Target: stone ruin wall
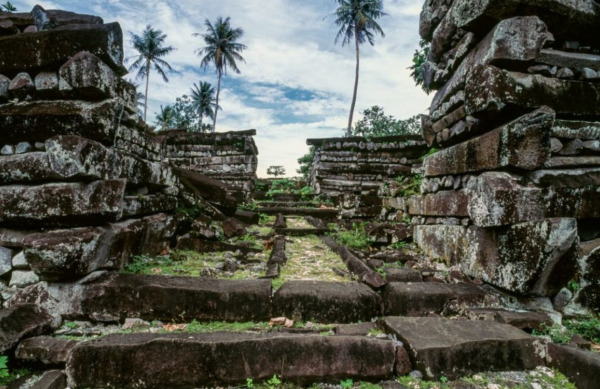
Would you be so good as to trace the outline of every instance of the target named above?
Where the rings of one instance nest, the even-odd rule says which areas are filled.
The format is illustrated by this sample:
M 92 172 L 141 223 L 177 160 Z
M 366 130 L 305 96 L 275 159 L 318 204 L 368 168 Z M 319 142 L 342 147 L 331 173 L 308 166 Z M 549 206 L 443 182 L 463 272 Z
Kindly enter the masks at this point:
M 338 199 L 342 218 L 371 218 L 380 216 L 384 206 L 401 219 L 407 208 L 404 200 L 382 194 L 382 186 L 394 186 L 399 176 L 411 177 L 422 162 L 418 159 L 429 149 L 420 135 L 403 135 L 399 136 L 377 137 L 368 139 L 363 137 L 349 137 L 318 139 L 308 139 L 307 144 L 315 148 L 315 154 L 312 165 L 309 181 L 317 194 L 324 194 Z
M 253 138 L 256 134 L 256 130 L 243 131 L 220 133 L 191 133 L 183 131 L 164 131 L 157 134 L 162 138 L 165 154 L 173 166 L 199 172 L 209 177 L 222 181 L 228 185 L 230 194 L 240 192 L 243 198 L 248 198 L 254 190 L 255 183 L 257 179 L 256 173 L 258 162 L 258 150 Z
M 137 115 L 136 88 L 121 78 L 126 72 L 123 63 L 122 31 L 118 23 L 105 24 L 101 18 L 62 11 L 47 11 L 37 5 L 31 13 L 0 14 L 0 291 L 5 302 L 21 288 L 42 280 L 58 285 L 51 290 L 59 291 L 61 282 L 73 282 L 99 270 L 118 270 L 130 261 L 130 255 L 157 255 L 167 250 L 181 231 L 180 217 L 175 211 L 178 206 L 199 206 L 206 217 L 217 221 L 226 218 L 219 208 L 235 212 L 237 200 L 226 194 L 222 183 L 193 171 L 183 172 L 169 163 L 180 167 L 182 158 L 168 158 L 181 145 L 189 148 L 218 149 L 205 160 L 206 170 L 196 169 L 215 177 L 221 177 L 207 167 L 216 159 L 241 149 L 255 157 L 256 151 L 252 138 L 255 132 L 200 135 L 180 133 L 172 136 L 156 136 Z M 248 170 L 255 169 L 255 161 Z
M 421 16 L 420 34 L 432 43 L 426 68 L 425 84 L 438 90 L 430 106 L 430 115 L 423 120 L 423 134 L 428 144 L 443 149 L 425 159 L 422 195 L 411 198 L 409 207 L 416 241 L 426 254 L 460 267 L 463 272 L 507 291 L 521 295 L 553 297 L 557 310 L 575 314 L 581 305 L 600 311 L 600 72 L 600 3 L 592 0 L 512 0 L 508 1 L 426 0 Z M 578 281 L 580 287 L 573 299 L 565 306 L 571 295 L 564 288 L 570 280 Z

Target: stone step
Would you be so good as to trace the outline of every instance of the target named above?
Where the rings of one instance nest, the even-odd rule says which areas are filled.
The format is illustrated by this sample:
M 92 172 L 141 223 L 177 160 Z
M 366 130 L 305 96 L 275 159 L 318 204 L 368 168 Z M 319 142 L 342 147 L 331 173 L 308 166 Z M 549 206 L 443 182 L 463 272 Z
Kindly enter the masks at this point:
M 428 379 L 439 379 L 443 376 L 452 379 L 485 371 L 506 371 L 531 369 L 544 364 L 543 352 L 544 347 L 538 339 L 512 326 L 491 321 L 452 320 L 432 317 L 424 318 L 394 317 L 385 317 L 385 324 L 403 343 L 410 356 L 413 366 L 422 372 Z
M 379 295 L 364 284 L 353 282 L 293 281 L 288 281 L 277 290 L 273 298 L 273 312 L 275 316 L 284 316 L 298 320 L 314 320 L 324 323 L 350 323 L 358 321 L 368 321 L 381 315 L 380 300 Z
M 259 213 L 263 213 L 269 215 L 274 215 L 281 214 L 285 216 L 312 216 L 317 218 L 326 219 L 336 219 L 338 211 L 337 209 L 304 208 L 302 207 L 261 207 L 257 209 Z
M 145 388 L 186 388 L 203 386 L 244 384 L 246 379 L 265 380 L 276 375 L 287 382 L 304 383 L 328 381 L 337 382 L 343 379 L 379 380 L 393 377 L 396 358 L 396 347 L 393 341 L 350 336 L 282 335 L 227 333 L 198 334 L 182 333 L 178 334 L 114 334 L 100 339 L 82 343 L 75 347 L 69 357 L 66 370 L 70 387 L 79 388 L 92 387 Z
M 303 237 L 301 236 L 315 235 L 319 236 L 324 235 L 331 231 L 327 228 L 276 228 L 275 231 L 278 234 L 288 236 Z

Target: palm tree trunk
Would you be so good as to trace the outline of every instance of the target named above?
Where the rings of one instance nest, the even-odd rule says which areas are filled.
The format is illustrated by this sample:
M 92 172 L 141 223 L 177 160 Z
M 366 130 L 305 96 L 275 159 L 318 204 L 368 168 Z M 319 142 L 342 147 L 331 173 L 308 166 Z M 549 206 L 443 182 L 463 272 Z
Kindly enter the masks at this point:
M 216 125 L 217 117 L 219 106 L 219 99 L 221 83 L 222 73 L 221 71 L 218 71 L 218 81 L 216 98 L 215 105 L 215 110 L 214 114 L 212 132 L 216 132 Z
M 202 132 L 202 122 L 203 116 L 202 111 L 203 113 L 203 109 L 199 109 L 199 117 L 198 132 Z
M 149 85 L 149 84 L 150 64 L 148 60 L 146 67 L 146 84 L 145 93 L 144 112 L 144 122 L 146 122 L 147 114 L 148 91 Z
M 359 30 L 355 29 L 355 39 L 356 59 L 355 82 L 354 86 L 353 97 L 350 110 L 347 131 L 347 136 L 351 136 L 352 123 L 353 119 L 353 112 L 354 112 L 357 95 L 357 91 L 359 78 L 359 71 L 360 57 L 359 48 L 358 35 L 358 31 Z

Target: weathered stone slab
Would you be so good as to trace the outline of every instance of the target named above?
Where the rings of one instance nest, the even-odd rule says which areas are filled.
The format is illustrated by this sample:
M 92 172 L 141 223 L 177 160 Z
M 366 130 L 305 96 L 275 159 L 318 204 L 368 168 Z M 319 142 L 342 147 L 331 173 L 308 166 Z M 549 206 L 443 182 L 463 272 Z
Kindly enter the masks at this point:
M 73 351 L 67 363 L 67 373 L 70 387 L 103 387 L 114 386 L 125 389 L 138 387 L 141 380 L 146 388 L 175 388 L 209 386 L 228 386 L 243 383 L 249 378 L 256 381 L 269 379 L 274 375 L 299 384 L 317 381 L 338 381 L 346 378 L 375 380 L 392 377 L 396 350 L 393 342 L 370 339 L 363 337 L 306 335 L 302 336 L 284 335 L 260 335 L 232 333 L 216 333 L 212 334 L 170 334 L 164 335 L 148 334 L 110 335 L 99 340 L 80 344 Z M 169 364 L 165 367 L 165 355 L 169 355 Z M 101 370 L 95 366 L 104 366 Z M 116 357 L 120 362 L 114 363 Z
M 553 296 L 572 278 L 576 270 L 577 224 L 575 219 L 547 219 L 540 222 L 523 223 L 499 229 L 445 225 L 423 225 L 415 226 L 414 239 L 424 253 L 433 258 L 439 258 L 453 264 L 459 264 L 463 273 L 474 278 L 478 277 L 486 282 L 516 293 Z
M 123 319 L 129 317 L 138 317 L 146 320 L 183 321 L 199 320 L 204 321 L 267 321 L 271 316 L 271 280 L 254 280 L 234 281 L 206 278 L 159 276 L 149 276 L 129 274 L 115 274 L 103 281 L 86 285 L 80 305 L 83 317 L 108 320 Z
M 580 168 L 588 166 L 600 166 L 600 156 L 579 156 L 575 157 L 553 157 L 548 161 L 546 163 L 544 167 L 549 168 L 564 168 L 569 167 Z
M 177 198 L 173 196 L 159 195 L 135 196 L 125 196 L 123 199 L 123 211 L 122 216 L 125 218 L 154 214 L 165 212 L 174 211 L 177 206 Z
M 19 102 L 0 105 L 0 125 L 3 129 L 0 139 L 0 143 L 15 144 L 22 141 L 37 142 L 44 141 L 56 135 L 77 135 L 101 142 L 106 145 L 112 145 L 115 137 L 123 109 L 122 103 L 110 100 L 96 103 L 60 100 L 51 102 L 47 101 Z
M 572 68 L 589 68 L 595 70 L 600 70 L 600 56 L 591 54 L 583 53 L 568 52 L 550 49 L 542 49 L 535 61 L 554 66 Z
M 549 315 L 543 312 L 521 311 L 511 311 L 503 309 L 493 308 L 477 308 L 473 309 L 469 309 L 467 313 L 468 317 L 472 320 L 494 320 L 500 323 L 508 324 L 520 329 L 529 331 L 542 329 L 542 326 L 552 326 L 552 321 Z
M 89 184 L 76 183 L 54 184 L 49 184 L 37 186 L 6 186 L 0 187 L 0 202 L 3 206 L 0 210 L 0 222 L 6 225 L 61 226 L 74 226 L 100 223 L 104 221 L 115 221 L 119 219 L 122 211 L 122 200 L 125 188 L 125 180 L 109 180 L 105 181 L 95 181 Z
M 123 60 L 123 36 L 121 28 L 117 22 L 108 24 L 79 24 L 62 26 L 52 30 L 38 32 L 34 34 L 23 34 L 0 37 L 0 45 L 3 49 L 0 53 L 0 72 L 11 74 L 21 71 L 35 72 L 40 70 L 57 69 L 66 62 L 69 58 L 82 51 L 87 51 L 99 57 L 119 75 L 128 73 L 122 64 Z
M 408 268 L 396 268 L 393 267 L 389 268 L 385 268 L 385 279 L 387 283 L 396 282 L 423 282 L 422 277 L 419 271 Z
M 570 346 L 548 343 L 548 365 L 559 370 L 573 382 L 575 383 L 578 389 L 595 389 L 598 385 L 598 381 L 597 374 L 600 369 L 600 357 L 597 353 L 584 350 Z
M 418 318 L 386 317 L 385 322 L 387 327 L 395 333 L 404 344 L 417 368 L 428 378 L 438 379 L 442 376 L 453 379 L 485 371 L 503 371 L 531 369 L 544 363 L 540 354 L 541 345 L 537 339 L 509 325 L 488 321 L 461 321 L 438 318 Z
M 497 112 L 509 107 L 526 110 L 547 106 L 552 108 L 558 114 L 569 115 L 596 116 L 600 115 L 600 85 L 596 84 L 545 77 L 541 75 L 504 71 L 494 66 L 487 65 L 477 67 L 472 70 L 467 80 L 465 90 L 466 99 L 465 103 L 468 114 L 474 114 L 478 112 L 487 111 Z
M 347 247 L 339 245 L 332 237 L 325 237 L 321 240 L 326 244 L 336 253 L 341 257 L 350 272 L 356 275 L 357 279 L 375 289 L 379 288 L 385 284 L 383 277 L 379 273 L 372 270 L 361 260 L 354 255 Z
M 430 40 L 434 30 L 447 13 L 450 5 L 451 5 L 451 1 L 445 0 L 427 0 L 423 5 L 420 15 L 420 26 L 419 28 L 420 36 L 424 39 Z
M 57 27 L 72 24 L 103 24 L 103 19 L 97 16 L 82 14 L 78 14 L 71 12 L 60 10 L 46 10 L 39 5 L 35 5 L 30 13 L 38 31 L 53 29 Z
M 521 117 L 506 125 L 479 137 L 439 151 L 424 160 L 425 176 L 434 176 L 451 175 L 505 168 L 514 168 L 532 170 L 541 167 L 550 157 L 550 144 L 549 129 L 554 119 L 554 111 L 545 107 Z
M 287 281 L 275 293 L 273 300 L 273 316 L 284 316 L 298 320 L 313 320 L 326 323 L 346 323 L 360 321 L 367 321 L 381 314 L 379 296 L 367 286 L 356 282 L 343 283 L 335 282 L 305 281 Z
M 5 309 L 0 310 L 0 352 L 2 354 L 16 346 L 19 341 L 27 337 L 36 336 L 41 335 L 50 331 L 52 319 L 46 311 L 33 304 L 18 304 Z
M 454 191 L 443 191 L 432 194 L 428 194 L 421 196 L 411 196 L 409 200 L 409 213 L 412 215 L 435 216 L 444 216 L 469 217 L 469 192 L 465 189 Z
M 44 372 L 37 382 L 30 389 L 62 389 L 66 387 L 66 380 L 67 378 L 64 372 L 59 370 L 53 370 Z
M 552 126 L 552 136 L 559 138 L 588 140 L 600 140 L 600 122 L 577 121 L 573 120 L 561 120 L 557 119 Z
M 456 297 L 454 293 L 449 287 L 439 283 L 433 283 L 417 282 L 413 283 L 393 282 L 386 285 L 383 298 L 384 304 L 384 315 L 391 315 L 414 316 L 425 316 L 431 313 L 435 313 L 440 314 L 445 310 L 449 302 Z
M 65 363 L 70 352 L 77 344 L 78 342 L 71 340 L 54 338 L 49 336 L 41 336 L 23 340 L 18 346 L 15 352 L 15 357 L 20 360 L 29 362 L 40 363 L 47 365 L 57 365 Z
M 522 17 L 516 17 L 500 21 L 493 29 L 465 58 L 453 74 L 451 79 L 436 94 L 431 105 L 431 113 L 440 108 L 440 105 L 462 89 L 468 77 L 470 70 L 479 65 L 509 63 L 533 61 L 538 55 L 547 40 L 547 26 L 536 16 L 526 16 Z M 436 42 L 435 37 L 432 46 L 432 55 L 436 57 Z
M 600 187 L 600 168 L 594 168 L 565 169 L 555 170 L 537 170 L 526 175 L 536 186 L 543 187 L 575 188 L 579 188 L 589 186 Z
M 475 225 L 482 227 L 494 227 L 530 221 L 538 221 L 545 218 L 560 217 L 572 217 L 580 219 L 600 217 L 600 208 L 596 207 L 600 199 L 600 193 L 595 186 L 587 186 L 573 189 L 562 185 L 540 188 L 530 185 L 521 185 L 519 177 L 499 172 L 487 172 L 468 182 L 467 186 L 470 195 L 469 202 L 469 214 Z M 586 181 L 594 182 L 594 174 L 590 177 L 582 178 L 578 182 Z M 569 184 L 572 180 L 564 183 Z
M 107 227 L 89 227 L 43 232 L 28 235 L 24 242 L 24 254 L 29 264 L 36 273 L 44 279 L 57 280 L 67 280 L 80 278 L 94 271 L 105 269 L 118 270 L 128 263 L 131 255 L 157 255 L 168 246 L 169 240 L 174 233 L 173 218 L 164 214 L 160 214 L 140 219 L 134 219 L 108 225 Z
M 99 58 L 87 51 L 83 51 L 76 54 L 72 57 L 63 65 L 59 68 L 59 90 L 68 95 L 77 98 L 85 100 L 101 100 L 109 98 L 114 98 L 122 100 L 130 113 L 137 113 L 136 98 L 136 91 L 134 86 L 118 76 L 114 71 Z

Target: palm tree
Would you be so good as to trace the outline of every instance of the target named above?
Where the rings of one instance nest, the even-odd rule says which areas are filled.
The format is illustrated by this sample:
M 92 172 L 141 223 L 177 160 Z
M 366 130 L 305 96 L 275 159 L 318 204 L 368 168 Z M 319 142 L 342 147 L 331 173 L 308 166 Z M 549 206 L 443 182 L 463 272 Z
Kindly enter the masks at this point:
M 153 64 L 155 69 L 162 77 L 164 81 L 168 83 L 168 79 L 163 68 L 164 66 L 168 71 L 172 71 L 171 66 L 161 58 L 170 53 L 175 49 L 171 46 L 167 47 L 163 47 L 165 38 L 168 36 L 161 31 L 154 29 L 148 24 L 141 36 L 132 33 L 132 43 L 134 47 L 139 53 L 139 55 L 133 64 L 129 68 L 130 71 L 138 69 L 137 78 L 146 78 L 146 85 L 144 97 L 144 121 L 146 120 L 147 114 L 148 91 L 150 71 Z
M 215 66 L 218 76 L 218 80 L 215 107 L 219 107 L 219 100 L 222 76 L 226 74 L 227 68 L 231 68 L 236 73 L 240 73 L 236 61 L 245 61 L 240 53 L 247 48 L 244 44 L 236 42 L 243 36 L 244 32 L 241 28 L 232 28 L 230 24 L 230 17 L 224 18 L 218 17 L 214 25 L 209 20 L 205 20 L 206 30 L 205 34 L 194 33 L 193 36 L 201 36 L 206 46 L 195 51 L 200 56 L 202 56 L 201 67 L 205 69 L 212 64 Z M 215 132 L 218 109 L 215 109 L 214 114 L 212 131 Z
M 213 107 L 216 107 L 215 102 L 215 93 L 214 89 L 210 83 L 203 81 L 198 84 L 194 83 L 191 92 L 191 97 L 192 103 L 199 117 L 198 131 L 202 131 L 202 120 L 204 116 L 214 120 L 215 114 Z
M 168 105 L 164 109 L 162 105 L 160 107 L 160 112 L 156 114 L 155 119 L 156 124 L 161 130 L 165 130 L 171 128 L 172 128 L 175 117 L 175 115 L 172 107 Z
M 356 101 L 359 76 L 360 55 L 359 46 L 366 41 L 374 46 L 374 37 L 378 32 L 382 37 L 386 35 L 375 20 L 387 14 L 383 12 L 383 7 L 382 0 L 336 0 L 339 6 L 332 15 L 336 17 L 335 24 L 340 27 L 335 39 L 336 44 L 342 37 L 342 46 L 350 43 L 354 38 L 356 55 L 356 65 L 354 89 L 347 130 L 347 136 L 351 135 L 352 120 Z

